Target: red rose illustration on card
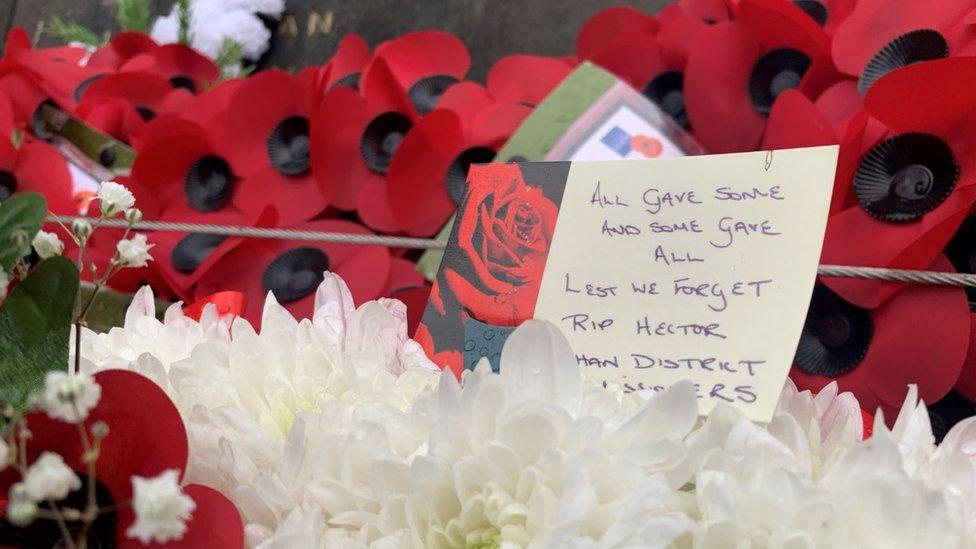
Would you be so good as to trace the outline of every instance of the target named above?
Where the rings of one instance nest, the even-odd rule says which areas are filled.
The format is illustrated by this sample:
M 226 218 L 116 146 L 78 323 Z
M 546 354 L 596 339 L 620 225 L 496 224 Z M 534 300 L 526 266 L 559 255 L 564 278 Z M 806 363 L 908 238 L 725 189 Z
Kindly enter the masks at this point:
M 458 373 L 462 367 L 470 367 L 482 357 L 496 359 L 508 327 L 515 327 L 525 320 L 532 318 L 558 214 L 558 208 L 570 163 L 551 163 L 474 165 L 468 175 L 466 193 L 423 321 L 425 335 L 423 342 L 432 356 L 444 357 Z

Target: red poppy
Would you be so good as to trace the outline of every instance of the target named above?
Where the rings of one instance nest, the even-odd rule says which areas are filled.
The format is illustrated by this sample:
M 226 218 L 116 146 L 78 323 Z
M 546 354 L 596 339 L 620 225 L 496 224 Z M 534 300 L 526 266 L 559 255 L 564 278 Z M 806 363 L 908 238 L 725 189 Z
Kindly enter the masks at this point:
M 149 234 L 149 240 L 154 246 L 151 250 L 154 260 L 150 265 L 167 283 L 180 299 L 188 300 L 194 295 L 192 287 L 215 263 L 241 243 L 243 239 L 205 233 L 181 233 L 162 231 Z M 177 204 L 172 207 L 168 207 L 158 219 L 163 221 L 241 226 L 247 224 L 243 214 L 232 208 L 205 213 L 193 209 L 184 204 Z
M 780 95 L 770 112 L 761 148 L 765 150 L 784 149 L 838 144 L 838 137 L 827 119 L 821 114 L 807 97 L 797 90 L 787 90 Z
M 574 64 L 562 58 L 527 55 L 509 55 L 496 62 L 489 71 L 486 82 L 488 93 L 495 101 L 535 107 L 574 69 Z
M 199 298 L 218 291 L 233 290 L 242 292 L 248 300 L 243 316 L 258 328 L 267 292 L 273 292 L 277 300 L 297 318 L 307 318 L 312 315 L 316 290 L 325 271 L 335 272 L 345 280 L 355 301 L 359 303 L 379 297 L 389 276 L 391 256 L 386 248 L 376 246 L 256 239 L 251 239 L 243 243 L 220 259 L 197 284 L 195 295 Z M 367 235 L 372 233 L 358 224 L 340 220 L 322 220 L 310 222 L 297 228 L 308 230 Z
M 230 105 L 230 100 L 245 79 L 230 79 L 221 82 L 217 85 L 198 95 L 185 105 L 179 116 L 183 119 L 192 121 L 208 129 L 213 122 L 214 127 L 221 125 L 215 120 L 227 111 Z
M 123 63 L 119 68 L 119 72 L 142 72 L 152 74 L 166 79 L 172 87 L 186 89 L 193 93 L 200 93 L 208 89 L 216 83 L 220 77 L 220 70 L 211 60 L 186 45 L 178 44 L 166 44 L 133 56 Z
M 509 103 L 495 103 L 482 86 L 472 83 L 463 83 L 455 86 L 446 93 L 441 101 L 441 107 L 424 118 L 404 138 L 391 162 L 387 187 L 390 207 L 402 230 L 412 235 L 429 236 L 436 233 L 463 200 L 469 168 L 474 164 L 491 162 L 499 149 L 530 112 L 528 107 Z
M 917 64 L 892 72 L 874 84 L 865 99 L 865 110 L 885 125 L 887 132 L 862 156 L 850 179 L 838 182 L 835 192 L 852 192 L 857 203 L 829 218 L 822 261 L 832 264 L 921 269 L 932 263 L 949 241 L 976 200 L 976 165 L 973 161 L 976 144 L 971 138 L 976 126 L 976 113 L 971 112 L 976 93 L 967 83 L 976 79 L 976 58 L 952 58 Z M 864 307 L 876 307 L 904 285 L 860 280 L 830 279 L 824 282 L 849 301 Z M 905 105 L 926 105 L 925 109 L 906 108 Z
M 958 288 L 922 285 L 910 286 L 876 309 L 865 309 L 847 301 L 820 283 L 815 288 L 790 376 L 800 388 L 816 391 L 836 378 L 842 391 L 852 391 L 865 409 L 898 407 L 903 400 L 908 384 L 918 384 L 921 399 L 935 403 L 951 390 L 959 378 L 969 348 L 970 315 L 965 292 Z M 942 258 L 932 269 L 951 272 L 951 263 Z
M 180 120 L 147 128 L 132 168 L 132 176 L 146 187 L 164 211 L 170 209 L 192 210 L 202 214 L 228 211 L 239 212 L 234 203 L 246 203 L 252 207 L 243 209 L 257 215 L 266 199 L 258 195 L 240 196 L 240 181 L 232 170 L 226 153 L 220 150 L 216 141 L 207 129 L 190 121 Z
M 851 14 L 854 10 L 858 0 L 795 0 L 791 2 L 792 6 L 803 12 L 811 18 L 820 26 L 824 28 L 828 35 L 832 35 L 836 30 Z
M 93 67 L 101 67 L 114 72 L 132 57 L 149 52 L 159 47 L 157 43 L 147 35 L 141 32 L 123 31 L 113 35 L 110 42 L 94 51 L 86 64 Z
M 311 86 L 314 82 L 276 70 L 261 73 L 245 80 L 231 96 L 226 115 L 220 117 L 220 126 L 215 132 L 219 148 L 235 173 L 242 177 L 232 202 L 250 218 L 254 218 L 269 205 L 276 209 L 282 226 L 298 224 L 313 218 L 329 206 L 331 195 L 329 189 L 318 186 L 310 168 L 310 118 L 313 110 Z
M 833 40 L 833 59 L 839 70 L 858 79 L 859 92 L 864 93 L 880 78 L 889 72 L 916 62 L 945 58 L 951 55 L 966 55 L 976 43 L 968 30 L 976 20 L 976 9 L 970 0 L 945 0 L 934 3 L 909 0 L 876 0 L 868 2 L 860 2 L 835 33 Z
M 581 28 L 576 40 L 576 54 L 579 58 L 589 60 L 607 69 L 630 83 L 636 88 L 642 89 L 646 82 L 641 82 L 650 70 L 646 66 L 655 62 L 648 53 L 653 51 L 656 58 L 657 43 L 656 36 L 660 24 L 653 17 L 637 9 L 624 6 L 614 6 L 600 11 L 588 20 Z
M 63 108 L 71 109 L 80 98 L 89 85 L 110 72 L 104 69 L 85 65 L 83 60 L 86 53 L 84 48 L 68 46 L 42 49 L 34 49 L 25 30 L 21 28 L 14 28 L 8 33 L 4 55 L 4 59 L 24 69 L 51 100 Z
M 400 89 L 404 90 L 417 113 L 424 115 L 436 108 L 441 97 L 450 87 L 462 79 L 470 67 L 470 57 L 464 43 L 458 37 L 442 31 L 420 31 L 407 34 L 380 44 L 375 51 L 373 61 L 363 69 L 362 81 L 366 84 L 370 79 L 370 73 L 380 59 Z M 364 86 L 363 90 L 368 96 L 368 91 Z
M 333 197 L 333 205 L 340 210 L 357 210 L 363 222 L 374 229 L 386 232 L 399 232 L 399 228 L 386 196 L 387 188 L 385 178 L 394 154 L 404 137 L 418 118 L 404 91 L 398 85 L 382 60 L 372 62 L 370 71 L 360 79 L 362 95 L 347 87 L 334 88 L 326 94 L 312 121 L 312 167 L 324 191 Z
M 204 310 L 209 305 L 213 305 L 216 313 L 219 317 L 224 317 L 229 316 L 233 318 L 241 315 L 246 307 L 247 299 L 245 295 L 239 292 L 233 291 L 223 291 L 206 296 L 183 308 L 183 314 L 187 317 L 199 321 Z
M 54 147 L 46 143 L 34 140 L 25 140 L 19 148 L 15 148 L 10 138 L 0 139 L 0 201 L 4 200 L 14 193 L 27 191 L 39 193 L 45 197 L 48 209 L 56 214 L 73 215 L 78 212 L 73 199 L 73 187 L 72 178 L 65 159 Z
M 174 89 L 167 80 L 158 76 L 144 73 L 119 73 L 114 75 L 106 76 L 94 82 L 84 91 L 76 110 L 77 116 L 97 128 L 121 140 L 128 142 L 142 130 L 146 123 L 160 115 L 180 112 L 184 106 L 192 99 L 192 94 L 183 88 Z
M 359 90 L 359 80 L 362 72 L 371 59 L 369 46 L 361 37 L 355 34 L 347 34 L 340 41 L 335 54 L 318 70 L 317 79 L 317 89 L 320 96 L 335 87 L 347 87 L 355 90 Z
M 696 136 L 706 149 L 714 153 L 752 150 L 760 143 L 769 113 L 778 96 L 788 89 L 797 88 L 809 97 L 816 97 L 836 76 L 830 60 L 829 41 L 823 30 L 810 18 L 786 3 L 773 0 L 742 0 L 738 5 L 738 20 L 717 24 L 701 31 L 690 53 L 684 75 L 684 97 L 688 118 Z
M 39 106 L 49 97 L 30 76 L 28 72 L 8 61 L 0 60 L 0 95 L 8 99 L 13 110 L 14 121 L 17 128 L 25 128 L 33 122 L 35 114 Z
M 187 434 L 178 410 L 169 398 L 155 383 L 139 374 L 123 370 L 106 370 L 93 376 L 101 388 L 100 400 L 83 424 L 89 432 L 95 422 L 104 422 L 110 431 L 101 442 L 96 468 L 97 484 L 95 489 L 99 506 L 110 510 L 95 520 L 87 538 L 89 546 L 109 546 L 138 547 L 138 543 L 125 537 L 125 533 L 135 519 L 134 512 L 125 503 L 132 499 L 132 476 L 154 477 L 168 470 L 177 470 L 182 478 L 188 459 Z M 184 492 L 194 500 L 196 507 L 187 525 L 188 530 L 181 540 L 168 544 L 175 547 L 243 547 L 243 523 L 239 513 L 232 503 L 218 492 L 202 485 L 191 484 L 184 487 Z M 87 479 L 82 443 L 75 425 L 50 418 L 39 411 L 25 416 L 31 435 L 26 444 L 28 461 L 32 462 L 43 452 L 53 452 L 62 456 L 83 482 L 82 487 L 68 495 L 65 502 L 80 509 L 87 500 Z M 21 529 L 5 523 L 0 530 L 0 541 L 5 544 L 8 536 L 32 546 L 55 546 L 61 536 L 57 528 L 45 519 L 39 519 L 29 527 Z M 5 493 L 17 478 L 9 468 L 0 478 L 0 489 Z

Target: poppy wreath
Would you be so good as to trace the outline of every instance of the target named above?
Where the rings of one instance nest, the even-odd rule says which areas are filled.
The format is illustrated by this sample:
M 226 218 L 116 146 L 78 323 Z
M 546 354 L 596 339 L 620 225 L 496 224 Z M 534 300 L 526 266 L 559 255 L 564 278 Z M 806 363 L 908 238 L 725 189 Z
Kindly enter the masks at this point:
M 246 78 L 222 78 L 215 64 L 186 46 L 158 44 L 139 32 L 122 32 L 92 52 L 75 47 L 34 48 L 23 30 L 11 30 L 0 65 L 0 131 L 16 138 L 0 144 L 0 194 L 39 189 L 57 213 L 77 210 L 85 198 L 73 196 L 69 167 L 50 145 L 37 115 L 39 106 L 50 103 L 133 146 L 137 154 L 128 184 L 152 219 L 289 228 L 341 225 L 358 234 L 432 236 L 459 207 L 470 165 L 496 160 L 495 153 L 529 112 L 581 60 L 597 63 L 641 91 L 713 153 L 838 144 L 840 153 L 822 262 L 893 268 L 976 271 L 971 214 L 976 198 L 972 161 L 976 68 L 976 1 L 967 0 L 930 3 L 907 0 L 678 0 L 654 16 L 626 6 L 599 11 L 580 29 L 572 57 L 513 55 L 497 61 L 483 85 L 466 80 L 471 58 L 462 40 L 441 31 L 422 31 L 395 38 L 372 48 L 359 36 L 345 36 L 331 59 L 293 75 L 271 70 Z M 976 414 L 976 353 L 971 330 L 943 327 L 921 338 L 882 336 L 916 324 L 918 316 L 955 319 L 969 329 L 972 315 L 959 313 L 960 292 L 944 292 L 945 299 L 927 298 L 927 292 L 901 284 L 826 278 L 820 280 L 793 375 L 799 386 L 819 386 L 835 378 L 865 402 L 890 407 L 902 401 L 904 384 L 911 383 L 945 421 Z M 428 287 L 410 266 L 417 253 L 395 249 L 347 254 L 294 242 L 271 246 L 211 235 L 153 234 L 157 262 L 111 282 L 124 290 L 149 281 L 160 296 L 198 302 L 221 290 L 238 290 L 248 298 L 241 314 L 258 322 L 256 306 L 268 289 L 297 313 L 307 311 L 313 298 L 301 292 L 309 268 L 343 264 L 357 300 L 395 294 L 421 304 Z M 262 281 L 278 256 L 304 247 L 277 279 L 278 286 Z M 913 365 L 891 359 L 902 354 L 894 341 L 919 353 Z M 497 260 L 498 246 L 469 251 L 473 259 Z M 268 260 L 251 264 L 242 259 L 253 247 Z M 489 267 L 476 288 L 498 277 Z M 375 264 L 363 268 L 359 255 L 375 255 Z M 466 292 L 458 279 L 448 291 Z

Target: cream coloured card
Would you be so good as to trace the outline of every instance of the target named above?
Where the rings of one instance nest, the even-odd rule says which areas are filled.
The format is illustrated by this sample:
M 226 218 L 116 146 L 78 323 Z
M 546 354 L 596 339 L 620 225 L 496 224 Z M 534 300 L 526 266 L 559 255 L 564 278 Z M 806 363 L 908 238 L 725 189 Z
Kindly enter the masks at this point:
M 578 365 L 593 379 L 620 384 L 626 391 L 658 391 L 686 378 L 696 382 L 702 414 L 721 401 L 742 409 L 751 419 L 768 422 L 787 376 L 805 318 L 822 245 L 837 156 L 837 147 L 814 148 L 624 162 L 575 162 L 570 165 L 533 315 L 557 324 L 573 345 Z

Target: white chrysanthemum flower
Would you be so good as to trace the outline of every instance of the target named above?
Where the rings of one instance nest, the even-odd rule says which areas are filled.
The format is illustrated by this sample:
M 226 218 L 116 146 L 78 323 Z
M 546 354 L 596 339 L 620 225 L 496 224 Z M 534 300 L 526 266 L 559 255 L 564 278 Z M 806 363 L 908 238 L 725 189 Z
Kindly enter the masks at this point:
M 77 423 L 85 420 L 91 411 L 97 404 L 101 395 L 101 388 L 90 374 L 82 372 L 74 374 L 59 370 L 46 373 L 44 387 L 39 402 L 39 406 L 46 414 L 55 419 L 73 423 Z
M 56 234 L 41 230 L 36 235 L 32 242 L 33 248 L 41 259 L 45 259 L 62 254 L 64 249 L 64 244 Z
M 147 237 L 143 234 L 135 234 L 132 238 L 119 241 L 116 246 L 119 263 L 123 266 L 136 268 L 144 266 L 154 258 L 147 251 L 155 245 L 147 243 Z
M 132 507 L 135 514 L 135 521 L 126 531 L 126 537 L 140 540 L 144 545 L 153 542 L 165 543 L 169 541 L 181 539 L 187 530 L 187 522 L 196 505 L 192 498 L 183 493 L 179 485 L 179 479 L 177 470 L 166 470 L 155 478 L 132 477 L 133 495 Z
M 31 501 L 38 502 L 47 500 L 58 501 L 64 498 L 72 491 L 81 488 L 81 482 L 77 475 L 66 464 L 61 455 L 46 450 L 29 466 L 24 476 L 23 483 L 26 495 Z
M 28 496 L 23 482 L 19 482 L 11 485 L 7 496 L 8 500 L 6 503 L 6 517 L 9 522 L 17 526 L 23 527 L 27 526 L 33 522 L 37 516 L 39 510 L 36 502 L 31 500 Z
M 355 307 L 345 282 L 328 272 L 317 292 L 314 318 L 297 321 L 270 296 L 266 302 L 260 334 L 241 318 L 229 327 L 212 306 L 205 307 L 199 323 L 184 316 L 178 304 L 168 309 L 162 322 L 156 319 L 152 293 L 147 287 L 140 291 L 126 314 L 125 326 L 101 335 L 85 330 L 82 342 L 83 370 L 94 371 L 110 368 L 130 368 L 150 377 L 169 394 L 183 414 L 191 449 L 186 481 L 210 485 L 230 496 L 244 514 L 249 540 L 272 539 L 295 508 L 311 509 L 324 517 L 319 485 L 305 481 L 321 478 L 313 457 L 306 457 L 306 448 L 321 449 L 335 456 L 331 437 L 346 438 L 361 421 L 358 411 L 369 406 L 378 414 L 407 415 L 417 395 L 436 385 L 439 371 L 423 354 L 418 344 L 407 337 L 405 306 L 398 301 L 382 300 Z M 407 456 L 422 444 L 427 432 L 421 427 L 394 432 Z M 293 523 L 305 525 L 310 518 L 295 519 Z M 332 460 L 320 466 L 339 468 Z
M 106 217 L 112 217 L 121 212 L 134 206 L 135 202 L 135 198 L 129 189 L 124 186 L 113 181 L 103 181 L 95 196 L 100 202 L 101 213 Z

